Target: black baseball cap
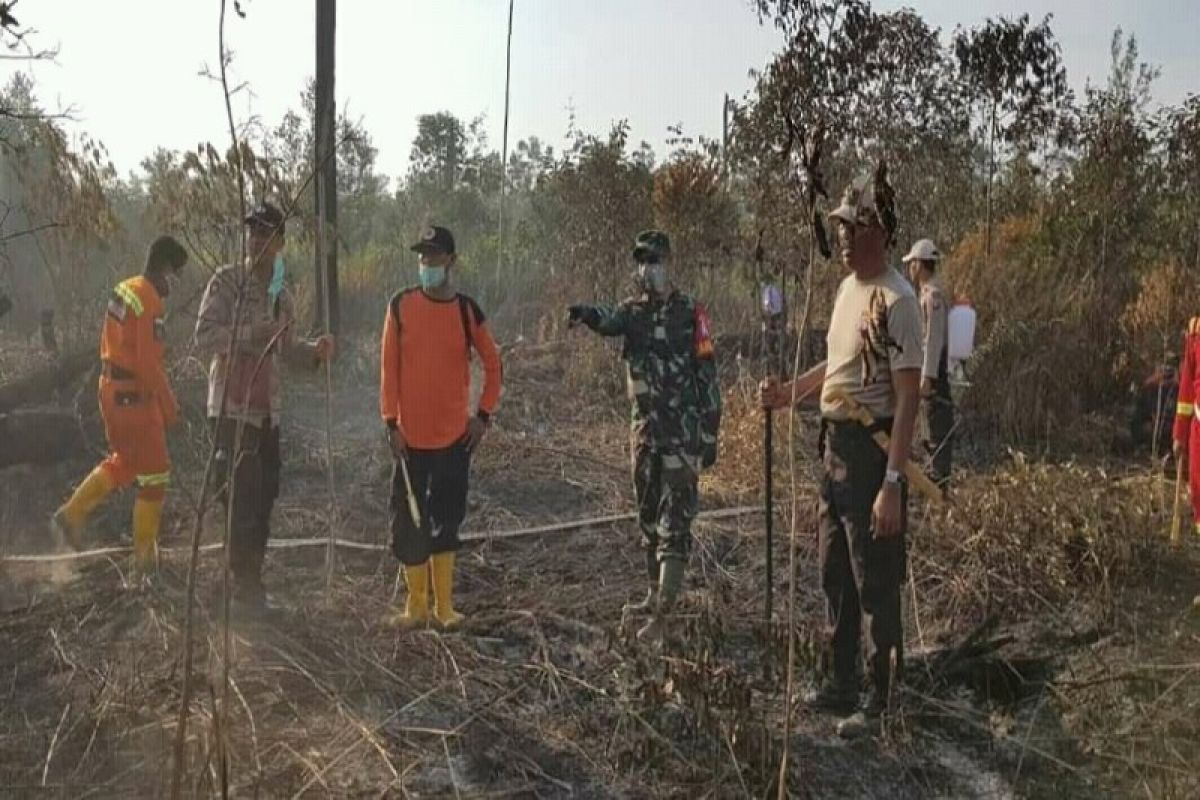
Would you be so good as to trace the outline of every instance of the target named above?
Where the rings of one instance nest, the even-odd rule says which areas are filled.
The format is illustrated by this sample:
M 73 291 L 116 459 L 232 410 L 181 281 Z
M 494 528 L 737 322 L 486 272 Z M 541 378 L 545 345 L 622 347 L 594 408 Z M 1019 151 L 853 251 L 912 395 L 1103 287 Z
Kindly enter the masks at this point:
M 281 210 L 273 204 L 264 201 L 253 208 L 244 220 L 245 224 L 253 226 L 282 231 L 284 226 L 285 219 Z
M 409 248 L 413 251 L 419 253 L 436 253 L 455 254 L 455 240 L 450 230 L 440 226 L 429 226 L 423 231 L 419 241 Z

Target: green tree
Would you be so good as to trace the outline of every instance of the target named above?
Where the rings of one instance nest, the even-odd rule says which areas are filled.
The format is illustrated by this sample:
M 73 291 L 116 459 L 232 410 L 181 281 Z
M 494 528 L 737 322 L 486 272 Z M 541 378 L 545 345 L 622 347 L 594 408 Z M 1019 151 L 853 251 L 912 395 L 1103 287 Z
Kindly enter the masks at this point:
M 1164 156 L 1162 175 L 1160 209 L 1164 247 L 1173 251 L 1196 273 L 1200 273 L 1200 226 L 1196 222 L 1196 200 L 1200 195 L 1200 95 L 1192 94 L 1180 106 L 1166 109 L 1159 122 L 1159 144 Z
M 1049 135 L 1058 135 L 1058 143 L 1063 144 L 1069 129 L 1063 125 L 1063 112 L 1070 106 L 1071 96 L 1058 42 L 1051 29 L 1049 14 L 1038 25 L 1031 25 L 1029 15 L 1024 14 L 1014 20 L 1006 18 L 988 19 L 981 27 L 955 32 L 953 46 L 961 77 L 973 104 L 978 127 L 986 144 L 986 239 L 985 258 L 990 257 L 993 208 L 993 191 L 998 146 L 1011 145 L 1032 150 Z
M 457 186 L 462 176 L 461 171 L 467 159 L 468 138 L 466 129 L 458 118 L 446 111 L 418 116 L 417 133 L 410 152 L 409 183 L 429 183 L 444 192 L 450 192 Z

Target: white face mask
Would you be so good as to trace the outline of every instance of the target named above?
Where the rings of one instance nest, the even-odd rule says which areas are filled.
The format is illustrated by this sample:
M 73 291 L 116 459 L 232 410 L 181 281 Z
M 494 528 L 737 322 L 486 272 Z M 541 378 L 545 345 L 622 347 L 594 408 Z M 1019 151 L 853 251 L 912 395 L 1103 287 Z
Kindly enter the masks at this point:
M 660 262 L 653 264 L 639 264 L 638 277 L 643 288 L 656 294 L 664 294 L 668 285 L 668 278 L 666 266 Z

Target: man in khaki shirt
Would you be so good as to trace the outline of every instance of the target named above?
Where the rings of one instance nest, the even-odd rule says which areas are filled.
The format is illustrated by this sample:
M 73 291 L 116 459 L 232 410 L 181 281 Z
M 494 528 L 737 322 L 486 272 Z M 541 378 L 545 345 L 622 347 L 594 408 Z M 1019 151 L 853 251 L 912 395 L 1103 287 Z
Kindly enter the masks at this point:
M 924 328 L 924 357 L 920 390 L 922 412 L 928 437 L 926 445 L 931 455 L 930 477 L 943 487 L 948 482 L 951 472 L 954 419 L 954 411 L 948 376 L 948 308 L 941 288 L 935 278 L 936 266 L 941 254 L 930 239 L 921 239 L 915 243 L 903 260 L 908 270 L 909 277 L 919 292 Z
M 294 303 L 284 284 L 283 252 L 285 229 L 285 215 L 272 203 L 262 203 L 246 217 L 246 263 L 220 268 L 210 279 L 201 302 L 194 334 L 197 354 L 210 360 L 208 387 L 208 415 L 217 444 L 216 465 L 220 499 L 232 504 L 229 563 L 234 580 L 233 598 L 243 610 L 259 613 L 271 611 L 262 575 L 273 506 L 280 489 L 282 462 L 279 426 L 282 413 L 280 361 L 314 368 L 335 355 L 332 335 L 304 341 L 295 335 Z M 239 422 L 243 423 L 240 443 L 236 434 Z
M 902 659 L 902 637 L 900 589 L 905 570 L 906 492 L 903 475 L 912 439 L 923 359 L 920 309 L 910 283 L 885 261 L 887 249 L 894 239 L 895 218 L 882 169 L 874 177 L 857 181 L 845 192 L 841 204 L 828 216 L 836 225 L 843 264 L 850 272 L 838 289 L 828 331 L 828 358 L 824 374 L 809 374 L 789 385 L 766 380 L 760 390 L 764 408 L 784 408 L 821 392 L 823 475 L 819 512 L 819 554 L 834 674 L 806 699 L 814 709 L 850 715 L 858 705 L 861 680 L 860 644 L 864 631 L 871 690 L 868 704 L 838 727 L 846 736 L 863 731 L 886 708 L 895 669 Z M 871 430 L 849 419 L 848 410 L 835 400 L 840 388 L 871 413 L 877 424 Z M 890 434 L 890 449 L 885 454 L 871 436 L 878 429 Z

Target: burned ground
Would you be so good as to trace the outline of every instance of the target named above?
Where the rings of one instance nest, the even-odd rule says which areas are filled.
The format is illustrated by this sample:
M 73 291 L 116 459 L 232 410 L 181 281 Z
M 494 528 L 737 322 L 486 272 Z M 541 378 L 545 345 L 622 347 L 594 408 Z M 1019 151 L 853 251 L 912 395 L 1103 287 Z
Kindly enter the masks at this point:
M 223 635 L 214 595 L 221 578 L 218 554 L 201 555 L 194 701 L 187 745 L 187 793 L 218 794 L 224 775 L 234 796 L 589 797 L 734 797 L 773 794 L 784 740 L 788 602 L 789 471 L 781 445 L 775 581 L 777 625 L 767 634 L 761 623 L 764 570 L 761 514 L 701 521 L 676 635 L 661 653 L 637 646 L 620 606 L 644 590 L 633 522 L 473 543 L 460 555 L 461 606 L 470 616 L 462 631 L 398 633 L 383 623 L 403 592 L 389 552 L 341 548 L 327 587 L 323 545 L 272 550 L 267 584 L 284 611 L 269 624 L 233 620 L 228 693 L 222 678 Z M 1197 588 L 1195 546 L 1178 557 L 1165 548 L 1161 477 L 1133 467 L 1030 464 L 1015 456 L 966 472 L 948 512 L 914 504 L 910 582 L 906 590 L 909 675 L 884 736 L 850 744 L 836 739 L 832 720 L 795 710 L 787 780 L 792 797 L 1001 797 L 1190 796 L 1195 792 L 1200 625 L 1189 606 Z M 0 789 L 10 796 L 162 796 L 169 786 L 180 689 L 186 552 L 205 441 L 197 383 L 181 374 L 189 427 L 173 443 L 180 479 L 169 504 L 161 578 L 151 590 L 128 589 L 123 555 L 50 566 L 4 561 L 0 625 Z M 630 507 L 624 417 L 610 348 L 556 344 L 510 348 L 504 411 L 476 464 L 468 529 L 481 533 L 623 513 Z M 385 544 L 389 460 L 381 440 L 369 372 L 347 357 L 333 399 L 337 537 L 377 546 Z M 331 519 L 325 460 L 325 401 L 319 383 L 296 382 L 288 399 L 284 490 L 273 522 L 276 539 L 324 539 Z M 800 420 L 793 675 L 802 689 L 820 664 L 821 609 L 812 536 L 811 425 Z M 44 520 L 89 464 L 90 453 L 69 464 L 6 470 L 2 514 L 5 554 L 44 550 Z M 757 505 L 760 416 L 746 407 L 749 390 L 730 374 L 721 466 L 702 485 L 705 508 Z M 98 516 L 90 534 L 96 546 L 121 544 L 128 502 L 116 499 Z M 210 514 L 203 538 L 215 542 L 220 527 Z

